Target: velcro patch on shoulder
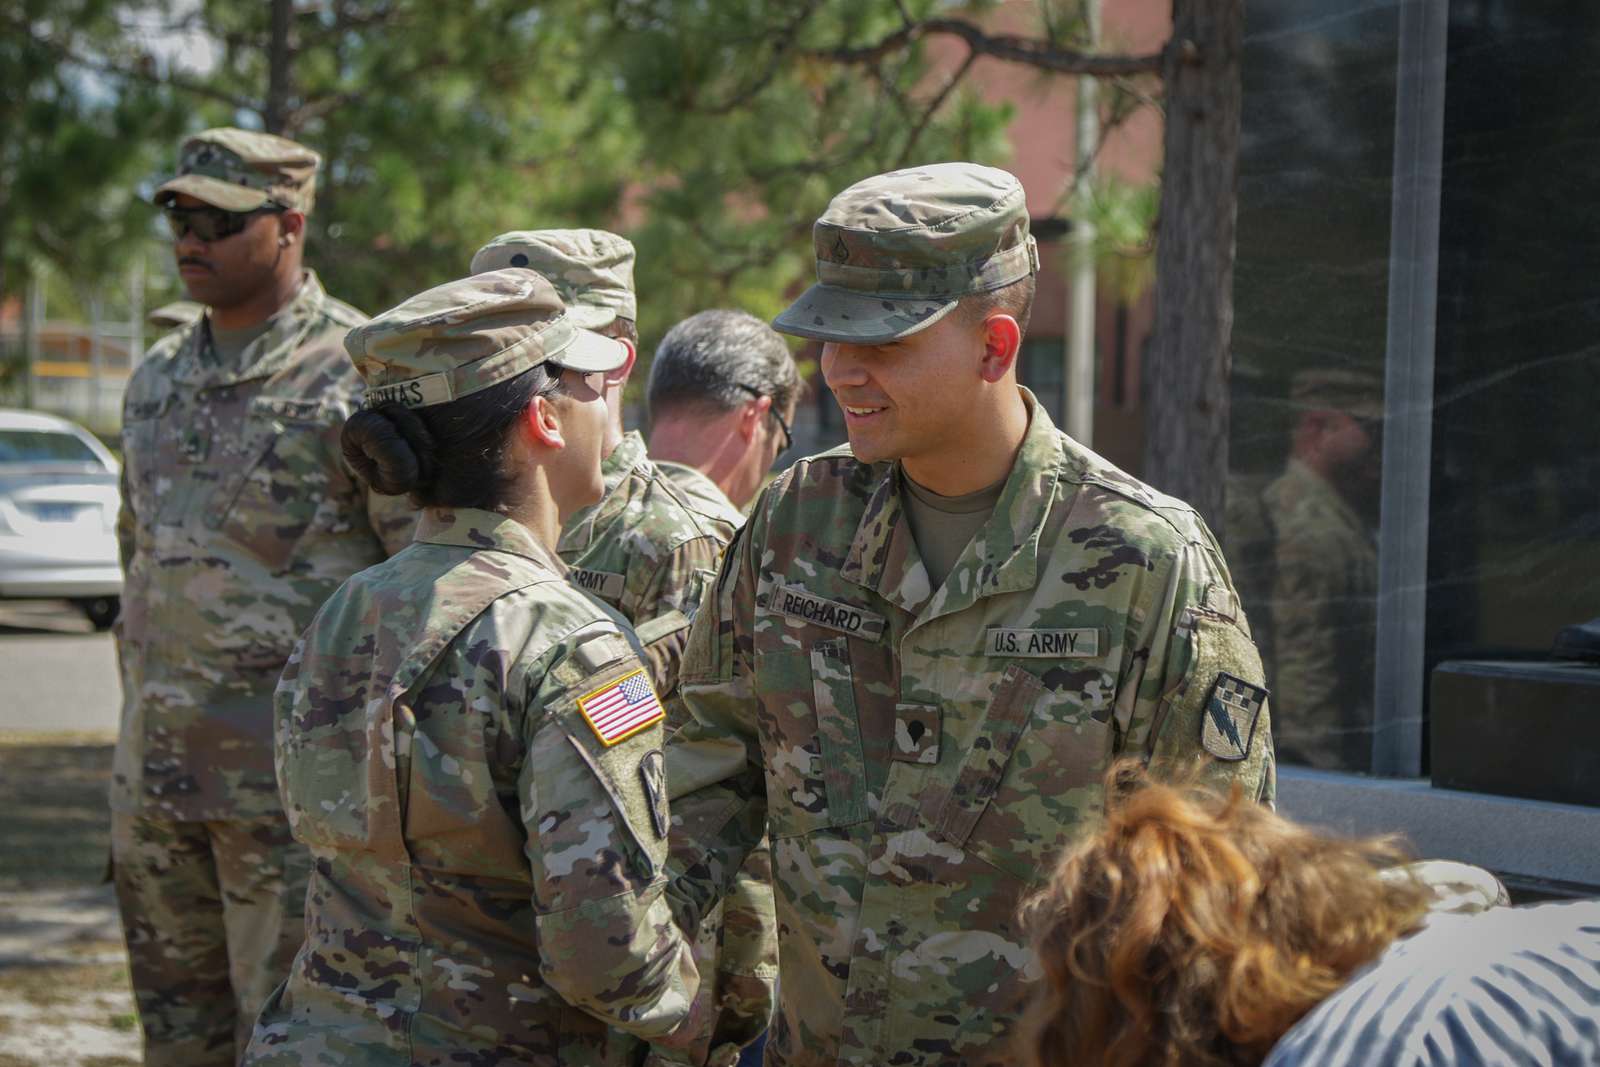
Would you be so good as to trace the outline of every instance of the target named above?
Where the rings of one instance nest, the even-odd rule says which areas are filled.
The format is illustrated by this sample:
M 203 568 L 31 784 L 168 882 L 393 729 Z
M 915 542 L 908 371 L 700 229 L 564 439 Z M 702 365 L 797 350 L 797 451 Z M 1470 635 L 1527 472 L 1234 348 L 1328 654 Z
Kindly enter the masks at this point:
M 624 575 L 619 573 L 578 568 L 570 568 L 569 573 L 570 580 L 580 588 L 589 593 L 615 603 L 621 600 L 624 588 Z
M 766 607 L 770 611 L 852 636 L 878 641 L 882 640 L 887 624 L 885 617 L 855 605 L 814 595 L 798 584 L 788 584 L 780 578 L 774 578 L 766 600 Z
M 587 673 L 594 674 L 631 654 L 632 650 L 627 641 L 618 633 L 603 633 L 590 638 L 578 646 L 576 653 L 577 659 Z
M 1221 760 L 1232 762 L 1244 761 L 1248 756 L 1256 725 L 1269 694 L 1266 688 L 1253 684 L 1227 672 L 1220 672 L 1213 684 L 1201 717 L 1201 744 L 1206 751 Z

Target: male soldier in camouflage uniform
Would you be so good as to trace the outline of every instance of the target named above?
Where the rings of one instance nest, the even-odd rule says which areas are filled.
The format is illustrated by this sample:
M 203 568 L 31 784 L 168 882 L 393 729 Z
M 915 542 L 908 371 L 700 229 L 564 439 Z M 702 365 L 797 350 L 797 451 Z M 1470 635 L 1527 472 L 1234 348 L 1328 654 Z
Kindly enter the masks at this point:
M 719 309 L 699 312 L 671 328 L 654 351 L 646 394 L 652 459 L 687 495 L 728 518 L 735 528 L 743 523 L 742 509 L 753 500 L 778 454 L 787 449 L 800 386 L 799 372 L 784 340 L 764 322 L 745 312 Z
M 569 519 L 558 550 L 579 586 L 620 611 L 634 625 L 648 650 L 653 680 L 663 694 L 672 691 L 689 618 L 735 527 L 725 516 L 706 511 L 675 488 L 650 461 L 640 434 L 622 432 L 622 397 L 637 346 L 636 299 L 633 290 L 634 247 L 622 237 L 600 230 L 516 231 L 498 236 L 475 254 L 470 268 L 474 273 L 506 267 L 527 267 L 549 278 L 583 327 L 623 341 L 631 349 L 628 362 L 608 378 L 607 402 L 611 415 L 604 467 L 606 493 L 600 502 Z
M 507 269 L 448 283 L 412 298 L 350 334 L 348 346 L 373 396 L 450 420 L 485 389 L 510 387 L 525 410 L 511 419 L 491 459 L 504 481 L 469 497 L 449 472 L 481 455 L 483 445 L 436 432 L 430 445 L 437 474 L 410 486 L 425 509 L 412 547 L 344 584 L 319 613 L 292 656 L 277 695 L 278 772 L 289 820 L 316 860 L 307 903 L 307 937 L 286 984 L 266 1003 L 245 1065 L 565 1064 L 600 1067 L 630 1063 L 633 1044 L 607 1028 L 669 1042 L 687 1026 L 697 980 L 690 947 L 662 898 L 668 814 L 661 765 L 663 707 L 650 690 L 637 643 L 617 615 L 572 587 L 554 550 L 562 515 L 599 496 L 604 373 L 625 360 L 623 346 L 573 326 L 549 282 L 528 270 Z M 554 389 L 539 381 L 518 393 L 513 380 L 527 373 L 553 376 Z
M 300 266 L 306 215 L 312 208 L 318 155 L 293 141 L 240 129 L 215 129 L 190 137 L 181 148 L 179 175 L 155 193 L 172 220 L 180 276 L 208 314 L 155 344 L 130 381 L 124 401 L 122 506 L 117 527 L 126 581 L 119 632 L 125 701 L 111 793 L 115 877 L 149 1064 L 233 1064 L 262 999 L 283 976 L 302 935 L 305 857 L 291 842 L 273 774 L 269 699 L 294 639 L 337 584 L 407 541 L 413 517 L 401 501 L 370 496 L 341 459 L 339 428 L 356 405 L 361 386 L 339 343 L 364 317 L 326 294 L 314 273 Z
M 1327 769 L 1365 771 L 1370 765 L 1373 726 L 1372 677 L 1375 669 L 1377 565 L 1376 522 L 1381 463 L 1382 385 L 1376 376 L 1352 370 L 1320 369 L 1302 372 L 1291 382 L 1290 401 L 1297 412 L 1289 460 L 1283 474 L 1262 492 L 1263 510 L 1273 529 L 1272 594 L 1269 606 L 1272 633 L 1275 728 L 1279 757 L 1286 761 Z
M 1146 487 L 1058 431 L 1015 375 L 1038 263 L 1020 183 L 1004 170 L 944 163 L 869 178 L 838 195 L 813 230 L 819 282 L 776 321 L 780 330 L 823 340 L 822 373 L 845 412 L 850 445 L 801 462 L 779 476 L 756 503 L 694 623 L 682 666 L 681 691 L 695 720 L 668 742 L 668 774 L 674 809 L 675 903 L 688 923 L 715 898 L 749 846 L 769 829 L 779 913 L 780 1007 L 765 1061 L 775 1065 L 973 1065 L 1011 1062 L 1007 1039 L 1031 961 L 1015 914 L 1020 899 L 1094 817 L 1107 764 L 1128 754 L 1169 766 L 1199 760 L 1212 781 L 1237 781 L 1249 797 L 1273 798 L 1271 743 L 1261 666 L 1216 543 L 1190 507 Z
M 509 267 L 531 268 L 551 280 L 577 323 L 628 345 L 628 362 L 607 377 L 608 430 L 603 467 L 605 491 L 600 501 L 566 520 L 557 550 L 576 583 L 627 617 L 644 645 L 654 685 L 665 696 L 676 689 L 679 662 L 690 619 L 738 523 L 723 510 L 707 508 L 683 492 L 651 462 L 638 432 L 623 433 L 621 415 L 623 391 L 635 361 L 637 304 L 633 288 L 634 246 L 618 235 L 598 230 L 512 231 L 494 238 L 474 255 L 472 273 Z M 701 1044 L 686 1054 L 695 1062 L 724 1062 L 765 1030 L 772 1008 L 776 964 L 772 930 L 774 908 L 766 851 L 755 849 L 724 910 L 729 917 L 708 913 L 700 931 L 697 960 L 706 976 L 701 995 L 715 998 L 719 1008 L 714 1033 L 708 1029 Z

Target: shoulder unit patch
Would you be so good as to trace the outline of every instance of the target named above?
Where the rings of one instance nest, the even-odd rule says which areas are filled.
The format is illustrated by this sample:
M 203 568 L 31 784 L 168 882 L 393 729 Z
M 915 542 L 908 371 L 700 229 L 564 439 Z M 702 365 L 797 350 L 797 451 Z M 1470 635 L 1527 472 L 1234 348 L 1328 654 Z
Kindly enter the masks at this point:
M 1226 672 L 1218 674 L 1207 700 L 1201 720 L 1201 742 L 1204 749 L 1218 759 L 1232 762 L 1243 761 L 1248 757 L 1255 727 L 1269 694 L 1266 688 L 1253 684 Z

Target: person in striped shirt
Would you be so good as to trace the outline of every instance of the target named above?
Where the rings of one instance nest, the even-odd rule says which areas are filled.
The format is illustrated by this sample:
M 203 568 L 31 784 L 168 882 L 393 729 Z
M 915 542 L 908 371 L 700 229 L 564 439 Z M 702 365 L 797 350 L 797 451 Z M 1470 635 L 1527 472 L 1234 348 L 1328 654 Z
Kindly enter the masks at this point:
M 1186 1067 L 1488 1067 L 1501 1065 L 1600 1066 L 1600 900 L 1511 908 L 1503 886 L 1485 870 L 1444 860 L 1409 864 L 1394 839 L 1347 839 L 1300 827 L 1239 796 L 1153 783 L 1135 768 L 1122 766 L 1108 776 L 1102 827 L 1065 855 L 1047 886 L 1025 909 L 1039 963 L 1029 1011 L 1017 1036 L 1019 1060 L 1026 1067 L 1182 1065 Z

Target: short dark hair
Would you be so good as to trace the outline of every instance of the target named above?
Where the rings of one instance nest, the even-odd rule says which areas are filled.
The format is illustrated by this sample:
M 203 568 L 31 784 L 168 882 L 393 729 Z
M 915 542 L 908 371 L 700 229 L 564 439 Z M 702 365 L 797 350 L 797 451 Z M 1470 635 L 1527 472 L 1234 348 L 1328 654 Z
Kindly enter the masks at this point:
M 374 491 L 387 495 L 408 495 L 415 507 L 475 508 L 501 512 L 514 504 L 515 475 L 504 467 L 505 446 L 512 426 L 537 396 L 549 396 L 559 387 L 559 369 L 540 364 L 511 379 L 442 404 L 411 409 L 392 402 L 357 412 L 345 421 L 341 434 L 341 449 L 347 461 Z
M 1001 287 L 963 297 L 959 303 L 957 313 L 963 315 L 969 323 L 978 323 L 994 312 L 1001 312 L 1009 315 L 1017 321 L 1021 333 L 1025 337 L 1036 292 L 1037 275 L 1031 274 L 1024 278 Z
M 800 374 L 784 339 L 766 323 L 752 315 L 738 310 L 714 309 L 698 313 L 672 326 L 655 350 L 646 392 L 647 409 L 652 420 L 668 409 L 689 408 L 727 412 L 749 402 L 753 395 L 771 397 L 775 410 L 787 413 L 799 397 Z
M 608 325 L 597 330 L 601 335 L 617 339 L 626 340 L 637 349 L 639 338 L 636 321 L 619 315 Z

